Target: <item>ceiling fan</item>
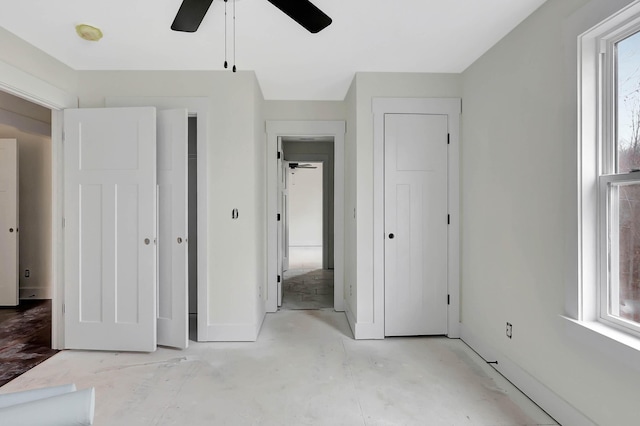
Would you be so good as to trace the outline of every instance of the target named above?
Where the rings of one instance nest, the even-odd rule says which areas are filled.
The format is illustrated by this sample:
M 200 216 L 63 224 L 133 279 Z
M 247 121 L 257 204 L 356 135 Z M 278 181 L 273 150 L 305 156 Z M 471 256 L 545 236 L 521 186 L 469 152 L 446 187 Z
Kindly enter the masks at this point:
M 322 30 L 332 23 L 332 19 L 309 1 L 307 0 L 267 0 L 310 32 L 316 33 Z M 198 28 L 207 12 L 213 0 L 183 0 L 178 12 L 171 27 L 172 30 L 186 32 L 195 32 Z

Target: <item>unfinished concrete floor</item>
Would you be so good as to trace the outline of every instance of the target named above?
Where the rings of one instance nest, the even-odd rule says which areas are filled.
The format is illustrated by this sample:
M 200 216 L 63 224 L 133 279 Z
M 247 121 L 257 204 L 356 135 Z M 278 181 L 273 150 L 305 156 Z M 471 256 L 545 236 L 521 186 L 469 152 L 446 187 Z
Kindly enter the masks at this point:
M 0 389 L 1 393 L 72 382 L 80 388 L 96 387 L 96 425 L 379 425 L 547 425 L 556 423 L 483 361 L 461 341 L 444 338 L 393 338 L 376 341 L 354 341 L 344 314 L 326 310 L 281 311 L 267 316 L 259 340 L 253 343 L 192 343 L 185 351 L 162 348 L 151 354 L 69 351 L 61 352 Z

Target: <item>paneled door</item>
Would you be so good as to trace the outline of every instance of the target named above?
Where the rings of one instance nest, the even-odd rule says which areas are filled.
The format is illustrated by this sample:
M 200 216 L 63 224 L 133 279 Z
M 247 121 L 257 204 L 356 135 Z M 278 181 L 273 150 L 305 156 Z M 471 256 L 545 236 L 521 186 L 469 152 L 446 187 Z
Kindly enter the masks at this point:
M 447 204 L 447 152 L 448 124 L 446 115 L 410 114 L 386 114 L 384 123 L 385 169 L 385 336 L 428 335 L 447 334 L 447 229 L 448 225 Z
M 156 108 L 108 108 L 104 109 L 65 109 L 64 122 L 65 192 L 64 196 L 65 280 L 65 347 L 73 349 L 117 350 L 150 352 L 156 350 L 156 270 L 157 248 L 156 159 Z
M 158 345 L 186 348 L 188 344 L 188 214 L 186 206 L 188 206 L 188 113 L 186 109 L 157 111 L 157 166 L 159 222 L 158 258 Z
M 19 304 L 18 273 L 19 256 L 18 219 L 18 147 L 16 139 L 0 139 L 0 306 L 15 306 Z

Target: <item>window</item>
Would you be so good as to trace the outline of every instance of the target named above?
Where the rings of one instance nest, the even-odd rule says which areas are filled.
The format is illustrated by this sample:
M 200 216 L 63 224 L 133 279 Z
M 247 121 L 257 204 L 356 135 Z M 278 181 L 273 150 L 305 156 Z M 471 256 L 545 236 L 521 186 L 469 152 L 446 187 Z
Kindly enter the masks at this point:
M 601 62 L 602 75 L 601 80 L 601 110 L 611 118 L 604 121 L 601 149 L 598 204 L 599 204 L 600 251 L 599 316 L 601 320 L 640 333 L 640 31 L 640 27 L 632 25 L 618 29 L 617 34 L 602 40 L 603 52 Z
M 581 194 L 580 204 L 581 226 L 581 281 L 580 320 L 597 321 L 640 338 L 640 3 L 636 3 L 606 20 L 580 37 L 580 115 L 581 141 L 580 176 Z

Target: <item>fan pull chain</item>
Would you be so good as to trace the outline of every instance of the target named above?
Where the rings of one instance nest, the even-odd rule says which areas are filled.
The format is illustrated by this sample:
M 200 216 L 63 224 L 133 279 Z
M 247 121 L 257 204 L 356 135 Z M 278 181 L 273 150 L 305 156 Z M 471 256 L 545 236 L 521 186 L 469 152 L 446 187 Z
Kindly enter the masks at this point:
M 229 0 L 224 0 L 224 11 L 225 17 L 224 22 L 225 20 L 224 35 L 224 59 L 225 57 L 224 64 L 224 68 L 226 69 L 228 68 L 227 55 L 227 1 Z
M 233 0 L 233 62 L 234 64 L 232 70 L 235 74 L 236 70 L 236 18 L 236 10 L 235 6 L 236 4 L 236 0 Z

